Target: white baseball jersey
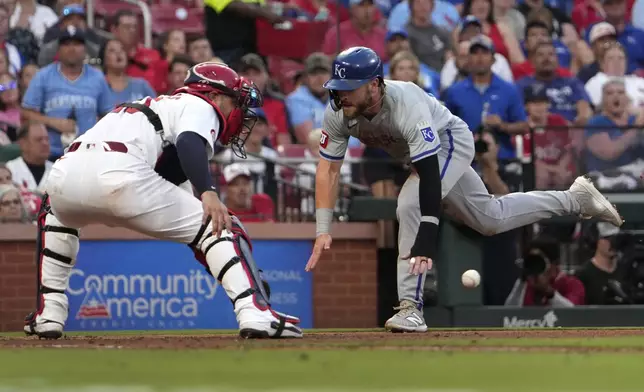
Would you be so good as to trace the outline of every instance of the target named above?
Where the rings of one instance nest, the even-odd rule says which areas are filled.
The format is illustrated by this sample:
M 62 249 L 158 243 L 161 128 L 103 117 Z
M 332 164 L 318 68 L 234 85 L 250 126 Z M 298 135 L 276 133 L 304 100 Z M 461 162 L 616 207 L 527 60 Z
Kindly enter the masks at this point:
M 417 161 L 425 157 L 436 154 L 443 148 L 453 149 L 454 144 L 451 130 L 468 130 L 464 121 L 454 115 L 434 97 L 428 94 L 413 83 L 385 80 L 386 90 L 382 108 L 374 118 L 369 120 L 362 116 L 355 119 L 345 119 L 342 111 L 334 111 L 329 105 L 325 113 L 323 131 L 320 142 L 320 155 L 327 160 L 336 161 L 343 160 L 347 149 L 348 141 L 350 136 L 356 137 L 366 145 L 383 149 L 395 159 L 399 159 L 406 163 Z
M 208 102 L 196 96 L 188 94 L 178 94 L 170 96 L 163 95 L 153 99 L 148 97 L 136 102 L 143 104 L 147 103 L 152 110 L 158 114 L 163 125 L 164 139 L 174 145 L 178 136 L 183 132 L 189 131 L 194 132 L 205 138 L 208 143 L 208 158 L 213 158 L 214 145 L 219 133 L 220 122 L 214 109 Z M 88 142 L 95 141 L 99 142 L 110 141 L 120 142 L 140 149 L 147 163 L 153 168 L 162 152 L 162 139 L 144 114 L 138 111 L 130 113 L 123 108 L 116 112 L 109 113 L 92 128 L 75 140 L 81 142 Z

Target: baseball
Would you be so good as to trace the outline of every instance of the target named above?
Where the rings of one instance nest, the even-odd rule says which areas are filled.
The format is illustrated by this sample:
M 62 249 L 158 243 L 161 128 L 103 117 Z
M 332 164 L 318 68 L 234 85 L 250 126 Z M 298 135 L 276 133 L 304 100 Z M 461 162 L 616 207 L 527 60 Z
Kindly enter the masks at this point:
M 471 269 L 466 271 L 462 274 L 461 280 L 463 285 L 467 288 L 474 288 L 478 286 L 479 286 L 481 278 L 479 272 L 475 270 Z

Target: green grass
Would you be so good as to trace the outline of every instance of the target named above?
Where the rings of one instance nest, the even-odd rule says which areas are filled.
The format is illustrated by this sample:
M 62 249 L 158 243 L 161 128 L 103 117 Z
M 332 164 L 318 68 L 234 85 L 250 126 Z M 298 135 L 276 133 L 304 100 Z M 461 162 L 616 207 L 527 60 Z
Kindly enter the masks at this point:
M 424 351 L 423 346 L 459 347 L 594 347 L 644 350 L 644 336 L 576 338 L 438 338 L 429 335 L 407 340 L 399 335 L 386 335 L 386 339 L 362 340 L 315 340 L 287 341 L 282 350 L 267 350 L 276 341 L 248 342 L 230 342 L 231 348 L 214 350 L 165 349 L 159 350 L 44 348 L 0 349 L 0 391 L 90 391 L 81 387 L 102 385 L 112 387 L 100 391 L 139 392 L 162 391 L 183 392 L 228 391 L 322 391 L 365 391 L 396 390 L 410 392 L 417 390 L 476 392 L 557 391 L 642 391 L 644 352 L 597 352 L 579 353 L 520 351 Z M 155 331 L 155 335 L 218 334 L 231 331 Z M 140 331 L 108 335 L 143 335 Z M 70 334 L 71 336 L 104 335 L 100 333 Z M 145 389 L 127 389 L 139 385 Z
M 317 389 L 349 390 L 356 388 L 363 390 L 378 390 L 410 388 L 429 388 L 472 389 L 478 391 L 535 391 L 564 390 L 587 391 L 616 391 L 637 390 L 641 388 L 641 371 L 644 361 L 641 355 L 582 354 L 451 353 L 393 351 L 304 351 L 265 351 L 261 350 L 221 351 L 204 350 L 186 351 L 131 351 L 109 350 L 105 351 L 63 349 L 59 350 L 10 350 L 1 352 L 0 379 L 4 385 L 21 386 L 38 384 L 50 387 L 100 385 L 146 385 L 160 391 L 195 388 L 208 386 L 222 390 L 275 388 L 272 390 Z

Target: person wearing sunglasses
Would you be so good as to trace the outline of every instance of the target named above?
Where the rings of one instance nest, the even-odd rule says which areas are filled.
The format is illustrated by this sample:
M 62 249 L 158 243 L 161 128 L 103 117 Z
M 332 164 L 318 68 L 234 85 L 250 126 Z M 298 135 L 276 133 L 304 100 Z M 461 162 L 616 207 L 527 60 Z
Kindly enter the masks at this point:
M 0 123 L 15 127 L 20 127 L 20 96 L 18 88 L 18 84 L 15 78 L 8 74 L 0 75 Z
M 21 198 L 19 189 L 10 183 L 5 185 L 0 185 L 0 224 L 5 223 L 28 223 L 31 219 L 24 206 Z

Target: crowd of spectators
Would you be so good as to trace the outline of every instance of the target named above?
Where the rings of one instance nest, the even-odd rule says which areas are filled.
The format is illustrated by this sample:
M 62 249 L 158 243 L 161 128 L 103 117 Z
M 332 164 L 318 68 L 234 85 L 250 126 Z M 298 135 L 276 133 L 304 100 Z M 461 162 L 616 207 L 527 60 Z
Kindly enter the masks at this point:
M 230 151 L 222 148 L 211 165 L 219 183 L 231 185 L 234 210 L 248 219 L 269 220 L 285 200 L 289 208 L 312 211 L 313 170 L 318 156 L 314 140 L 321 127 L 329 93 L 321 86 L 330 75 L 332 56 L 345 48 L 358 45 L 371 47 L 384 58 L 386 78 L 414 83 L 441 100 L 455 114 L 464 119 L 477 136 L 477 152 L 486 153 L 494 141 L 498 172 L 508 171 L 519 158 L 534 158 L 537 188 L 567 188 L 577 173 L 590 172 L 604 189 L 641 188 L 644 141 L 644 30 L 644 0 L 306 0 L 182 0 L 182 7 L 201 11 L 200 28 L 171 27 L 155 35 L 155 47 L 143 46 L 141 16 L 130 7 L 116 8 L 107 17 L 104 29 L 90 27 L 83 0 L 0 0 L 0 163 L 0 181 L 3 187 L 0 221 L 29 221 L 37 209 L 49 168 L 76 136 L 86 131 L 118 103 L 172 92 L 182 84 L 187 69 L 195 63 L 212 60 L 224 62 L 255 82 L 265 95 L 265 103 L 246 147 L 250 158 L 242 163 Z M 382 151 L 352 138 L 349 144 L 351 157 L 362 157 L 367 164 L 345 168 L 343 180 L 366 184 L 377 197 L 395 197 L 408 172 L 408 166 L 390 161 Z M 328 30 L 302 59 L 283 59 L 258 51 L 261 20 L 281 30 L 293 29 L 293 23 L 322 24 Z M 279 199 L 264 197 L 269 166 L 273 177 L 309 192 L 295 200 L 289 193 Z M 285 157 L 297 160 L 300 170 L 269 164 Z M 301 43 L 295 28 L 289 46 Z M 155 0 L 175 7 L 178 2 Z

